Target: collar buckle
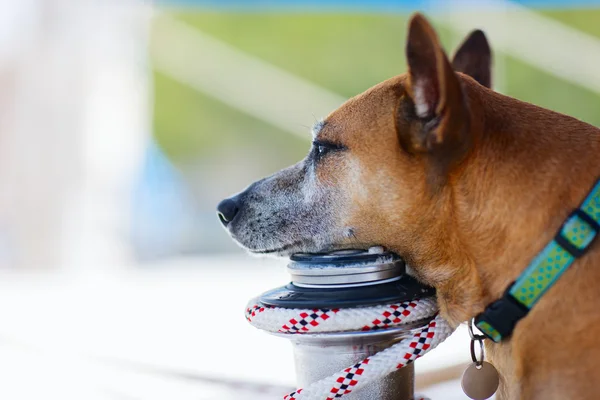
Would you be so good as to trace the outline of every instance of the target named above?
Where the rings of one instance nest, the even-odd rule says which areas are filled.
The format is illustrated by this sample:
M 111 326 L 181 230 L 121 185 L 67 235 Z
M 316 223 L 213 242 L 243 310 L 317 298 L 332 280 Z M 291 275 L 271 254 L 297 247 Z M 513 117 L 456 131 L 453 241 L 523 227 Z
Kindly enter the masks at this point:
M 512 283 L 502 297 L 489 305 L 484 311 L 475 318 L 475 324 L 482 333 L 488 338 L 496 343 L 509 336 L 512 332 L 517 322 L 525 316 L 529 310 L 522 304 L 517 301 L 509 292 L 514 283 Z

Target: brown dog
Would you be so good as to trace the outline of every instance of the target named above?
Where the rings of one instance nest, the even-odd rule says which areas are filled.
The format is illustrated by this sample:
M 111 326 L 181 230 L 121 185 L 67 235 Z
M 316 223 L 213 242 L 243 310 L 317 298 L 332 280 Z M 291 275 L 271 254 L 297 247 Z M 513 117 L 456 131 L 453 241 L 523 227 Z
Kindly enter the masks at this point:
M 443 51 L 433 28 L 418 14 L 411 19 L 406 49 L 409 72 L 388 80 L 349 100 L 313 129 L 313 147 L 305 160 L 268 178 L 258 181 L 240 194 L 219 204 L 222 220 L 233 237 L 251 252 L 287 255 L 297 252 L 316 252 L 381 245 L 403 256 L 421 281 L 436 287 L 442 316 L 455 325 L 471 319 L 499 297 L 544 246 L 549 243 L 567 216 L 585 197 L 600 174 L 600 130 L 575 119 L 495 93 L 465 74 L 455 72 Z M 596 380 L 600 363 L 600 343 L 595 335 L 600 332 L 600 289 L 600 248 L 594 245 L 586 256 L 576 261 L 517 326 L 511 337 L 498 344 L 487 343 L 489 357 L 501 373 L 500 399 L 594 399 L 600 396 L 600 380 Z M 480 82 L 489 87 L 489 56 L 454 62 L 458 69 L 476 76 Z M 476 36 L 467 46 L 481 47 L 481 39 Z

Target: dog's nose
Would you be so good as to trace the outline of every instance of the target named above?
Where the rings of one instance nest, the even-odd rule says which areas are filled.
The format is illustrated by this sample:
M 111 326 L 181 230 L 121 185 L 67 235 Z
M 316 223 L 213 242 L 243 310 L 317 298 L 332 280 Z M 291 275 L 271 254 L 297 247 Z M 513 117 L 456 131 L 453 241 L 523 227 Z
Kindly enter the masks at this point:
M 231 198 L 228 198 L 220 202 L 217 207 L 217 211 L 220 221 L 226 226 L 234 219 L 239 210 L 239 208 L 235 197 Z

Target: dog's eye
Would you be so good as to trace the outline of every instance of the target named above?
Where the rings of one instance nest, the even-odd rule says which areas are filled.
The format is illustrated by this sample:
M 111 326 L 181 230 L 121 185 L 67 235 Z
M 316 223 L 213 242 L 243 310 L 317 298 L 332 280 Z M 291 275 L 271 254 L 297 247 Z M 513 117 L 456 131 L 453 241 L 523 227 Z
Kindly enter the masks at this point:
M 313 144 L 313 157 L 314 161 L 318 161 L 332 151 L 337 151 L 342 150 L 345 148 L 342 146 L 334 143 L 314 141 Z
M 315 161 L 318 161 L 322 158 L 331 150 L 332 150 L 332 146 L 329 145 L 325 143 L 315 142 L 313 142 L 313 146 L 314 158 Z

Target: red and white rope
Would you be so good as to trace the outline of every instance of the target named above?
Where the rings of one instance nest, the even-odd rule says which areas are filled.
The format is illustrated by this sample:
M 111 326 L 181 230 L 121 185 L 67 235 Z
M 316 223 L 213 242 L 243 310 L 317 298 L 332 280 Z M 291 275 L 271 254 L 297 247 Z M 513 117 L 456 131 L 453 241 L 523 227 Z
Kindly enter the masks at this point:
M 447 322 L 437 314 L 438 309 L 435 299 L 427 298 L 408 302 L 378 306 L 335 309 L 287 309 L 267 306 L 254 299 L 249 303 L 246 312 L 246 318 L 255 327 L 271 332 L 294 334 L 357 331 L 369 331 L 392 328 L 420 321 L 430 321 L 427 325 L 415 332 L 411 339 L 406 339 L 337 373 L 284 396 L 284 400 L 302 399 L 327 400 L 337 399 L 410 363 L 425 354 L 447 338 L 454 331 Z

